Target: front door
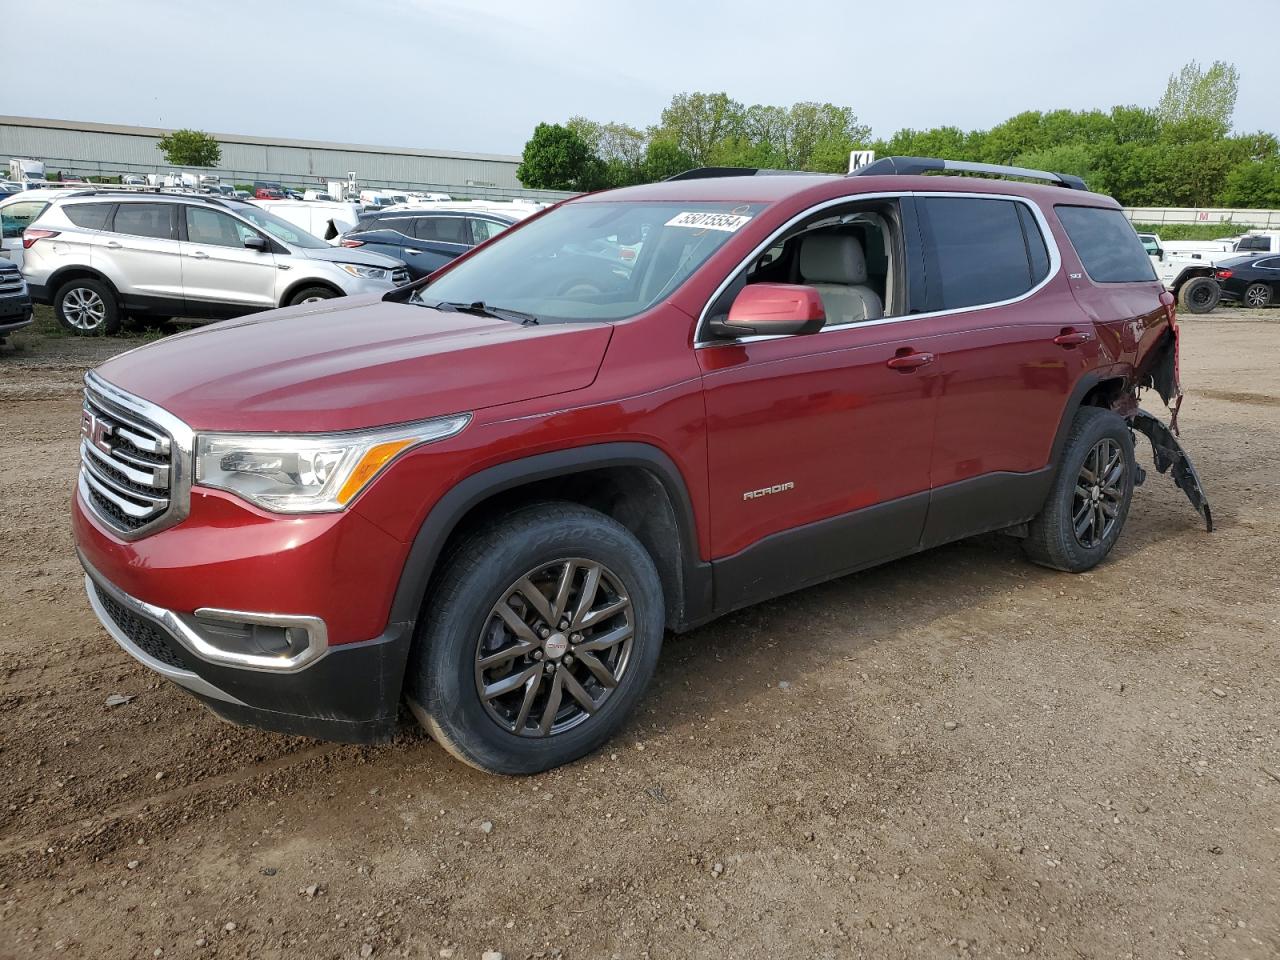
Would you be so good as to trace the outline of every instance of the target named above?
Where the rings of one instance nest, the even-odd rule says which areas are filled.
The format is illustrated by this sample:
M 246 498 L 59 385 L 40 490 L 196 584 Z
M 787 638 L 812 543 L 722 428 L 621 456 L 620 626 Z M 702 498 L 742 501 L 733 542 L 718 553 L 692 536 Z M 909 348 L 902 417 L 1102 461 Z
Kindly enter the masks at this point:
M 182 209 L 185 229 L 182 245 L 182 280 L 187 309 L 191 316 L 229 316 L 276 307 L 277 266 L 269 244 L 267 251 L 244 247 L 245 238 L 263 236 L 248 225 L 212 207 L 185 205 Z
M 716 605 L 719 612 L 911 552 L 917 547 L 927 512 L 936 391 L 935 346 L 927 320 L 911 318 L 906 294 L 908 266 L 919 255 L 915 245 L 876 235 L 899 221 L 888 215 L 856 233 L 865 254 L 866 269 L 846 279 L 855 290 L 842 297 L 841 276 L 824 274 L 819 284 L 830 323 L 839 317 L 837 305 L 867 290 L 886 307 L 867 317 L 828 327 L 812 335 L 707 343 L 697 347 L 706 404 Z M 755 275 L 804 282 L 803 233 L 764 257 L 774 260 Z M 842 224 L 832 229 L 837 234 L 853 229 Z

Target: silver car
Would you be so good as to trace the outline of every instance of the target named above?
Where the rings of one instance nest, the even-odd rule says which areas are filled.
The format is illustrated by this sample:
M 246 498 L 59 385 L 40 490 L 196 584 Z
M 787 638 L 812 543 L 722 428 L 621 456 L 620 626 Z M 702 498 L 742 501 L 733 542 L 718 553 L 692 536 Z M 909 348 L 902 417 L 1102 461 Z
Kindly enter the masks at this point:
M 382 293 L 410 280 L 403 262 L 387 256 L 334 246 L 253 205 L 235 200 L 197 195 L 136 194 L 80 191 L 54 200 L 23 232 L 23 268 L 34 302 L 52 305 L 62 326 L 77 334 L 112 333 L 119 329 L 124 315 L 155 318 L 178 316 L 212 320 L 347 295 Z

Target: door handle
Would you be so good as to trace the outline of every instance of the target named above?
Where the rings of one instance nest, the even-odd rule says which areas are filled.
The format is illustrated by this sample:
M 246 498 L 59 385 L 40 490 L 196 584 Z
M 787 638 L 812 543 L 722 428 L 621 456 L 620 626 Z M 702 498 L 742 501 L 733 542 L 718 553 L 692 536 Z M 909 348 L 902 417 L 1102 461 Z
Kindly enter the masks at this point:
M 188 255 L 194 259 L 208 259 L 209 255 L 202 251 L 196 251 Z
M 888 367 L 903 372 L 907 372 L 934 362 L 935 354 L 924 352 L 900 352 L 885 362 Z
M 114 241 L 110 241 L 105 244 L 106 248 L 115 250 L 116 249 L 121 249 L 123 245 L 118 242 Z
M 406 248 L 404 252 L 410 255 L 418 255 L 424 251 L 410 249 Z
M 1065 348 L 1070 348 L 1093 340 L 1093 334 L 1087 331 L 1066 330 L 1053 338 L 1053 343 Z

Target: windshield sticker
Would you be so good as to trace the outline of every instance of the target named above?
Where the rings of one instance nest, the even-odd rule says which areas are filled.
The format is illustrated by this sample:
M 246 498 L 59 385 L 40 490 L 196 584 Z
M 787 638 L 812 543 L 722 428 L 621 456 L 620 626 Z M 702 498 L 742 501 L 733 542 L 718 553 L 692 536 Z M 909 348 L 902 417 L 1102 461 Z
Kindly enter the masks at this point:
M 665 226 L 675 226 L 706 230 L 713 230 L 734 233 L 751 220 L 751 216 L 704 212 L 682 212 L 666 222 Z

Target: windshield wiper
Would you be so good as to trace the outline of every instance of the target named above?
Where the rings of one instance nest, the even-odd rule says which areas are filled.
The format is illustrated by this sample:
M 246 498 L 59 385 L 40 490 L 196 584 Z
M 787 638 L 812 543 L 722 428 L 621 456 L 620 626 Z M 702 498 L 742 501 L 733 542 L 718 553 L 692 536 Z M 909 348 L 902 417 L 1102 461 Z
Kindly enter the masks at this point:
M 469 303 L 442 301 L 434 305 L 435 309 L 440 309 L 500 319 L 525 325 L 535 325 L 539 323 L 538 318 L 531 314 L 500 307 L 492 307 L 481 301 L 476 301 Z

